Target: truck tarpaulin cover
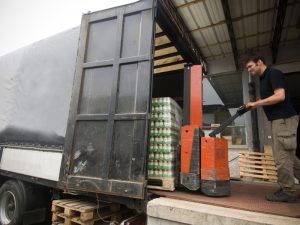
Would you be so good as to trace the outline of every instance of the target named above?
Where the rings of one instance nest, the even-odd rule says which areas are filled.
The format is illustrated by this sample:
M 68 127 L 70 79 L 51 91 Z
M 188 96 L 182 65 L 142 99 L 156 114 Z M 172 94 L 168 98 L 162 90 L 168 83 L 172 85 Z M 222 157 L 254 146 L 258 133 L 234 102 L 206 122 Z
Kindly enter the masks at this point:
M 0 57 L 0 143 L 5 144 L 12 143 L 19 144 L 58 145 L 63 145 L 67 124 L 75 66 L 76 57 L 79 33 L 79 28 L 74 28 L 21 49 L 9 54 Z

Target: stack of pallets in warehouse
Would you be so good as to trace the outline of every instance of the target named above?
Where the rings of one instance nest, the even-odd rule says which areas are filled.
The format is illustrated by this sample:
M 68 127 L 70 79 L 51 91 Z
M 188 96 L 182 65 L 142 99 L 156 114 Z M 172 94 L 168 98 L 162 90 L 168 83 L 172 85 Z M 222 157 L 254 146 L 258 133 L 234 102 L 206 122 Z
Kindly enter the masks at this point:
M 264 153 L 258 152 L 240 151 L 239 154 L 239 159 L 240 177 L 243 178 L 249 177 L 255 180 L 265 181 L 270 182 L 277 182 L 278 177 L 277 176 L 277 171 L 272 152 L 272 150 L 269 146 L 269 148 L 265 148 L 265 152 Z
M 52 225 L 95 225 L 106 224 L 112 221 L 120 222 L 121 218 L 124 213 L 128 213 L 128 210 L 121 210 L 120 206 L 119 204 L 105 203 L 96 203 L 84 200 L 72 199 L 62 199 L 60 200 L 53 200 L 52 205 Z
M 179 156 L 180 133 L 182 114 L 182 110 L 175 100 L 167 97 L 162 98 L 153 98 L 152 102 L 151 128 L 148 165 L 148 183 L 147 187 L 153 189 L 169 190 L 171 191 L 175 189 L 176 172 L 179 168 L 179 162 L 178 164 Z

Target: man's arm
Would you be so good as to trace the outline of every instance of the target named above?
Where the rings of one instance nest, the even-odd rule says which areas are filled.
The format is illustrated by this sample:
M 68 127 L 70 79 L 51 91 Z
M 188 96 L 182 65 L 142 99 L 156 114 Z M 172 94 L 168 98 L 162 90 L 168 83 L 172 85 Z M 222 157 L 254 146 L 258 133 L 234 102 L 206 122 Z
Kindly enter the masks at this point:
M 267 98 L 258 100 L 254 102 L 250 102 L 246 103 L 246 106 L 249 107 L 255 108 L 261 106 L 271 105 L 276 104 L 285 100 L 285 92 L 284 88 L 279 88 L 274 90 L 274 94 L 271 96 Z

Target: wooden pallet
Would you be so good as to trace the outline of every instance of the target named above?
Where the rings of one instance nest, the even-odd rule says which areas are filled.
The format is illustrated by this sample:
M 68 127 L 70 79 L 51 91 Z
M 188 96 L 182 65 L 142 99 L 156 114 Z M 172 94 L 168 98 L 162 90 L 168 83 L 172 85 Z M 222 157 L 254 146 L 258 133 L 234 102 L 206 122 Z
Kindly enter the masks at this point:
M 277 182 L 277 171 L 276 167 L 272 153 L 260 153 L 256 152 L 240 151 L 239 154 L 239 160 L 240 178 L 249 177 L 256 179 L 272 182 Z
M 52 225 L 94 225 L 98 222 L 96 221 L 113 219 L 114 221 L 118 216 L 118 212 L 120 209 L 120 205 L 112 204 L 97 204 L 92 202 L 74 199 L 62 199 L 60 200 L 54 200 L 52 203 Z
M 166 190 L 170 191 L 174 191 L 175 189 L 175 178 L 163 178 L 157 179 L 159 178 L 149 178 L 147 188 L 152 189 Z

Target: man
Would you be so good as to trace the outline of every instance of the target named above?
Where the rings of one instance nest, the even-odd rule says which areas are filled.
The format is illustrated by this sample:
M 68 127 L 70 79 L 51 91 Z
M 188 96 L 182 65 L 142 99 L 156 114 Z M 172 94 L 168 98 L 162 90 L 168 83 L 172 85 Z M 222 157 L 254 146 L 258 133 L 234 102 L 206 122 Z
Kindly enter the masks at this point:
M 267 201 L 285 202 L 292 203 L 296 202 L 294 176 L 300 181 L 300 162 L 295 153 L 297 146 L 297 129 L 299 118 L 291 103 L 286 80 L 284 75 L 281 71 L 268 67 L 265 63 L 264 57 L 253 55 L 246 59 L 245 64 L 247 71 L 253 76 L 259 76 L 260 80 L 260 91 L 261 99 L 253 102 L 248 102 L 245 106 L 255 108 L 262 106 L 267 117 L 271 123 L 273 146 L 273 153 L 277 168 L 278 178 L 278 182 L 280 189 L 274 193 L 266 196 Z

